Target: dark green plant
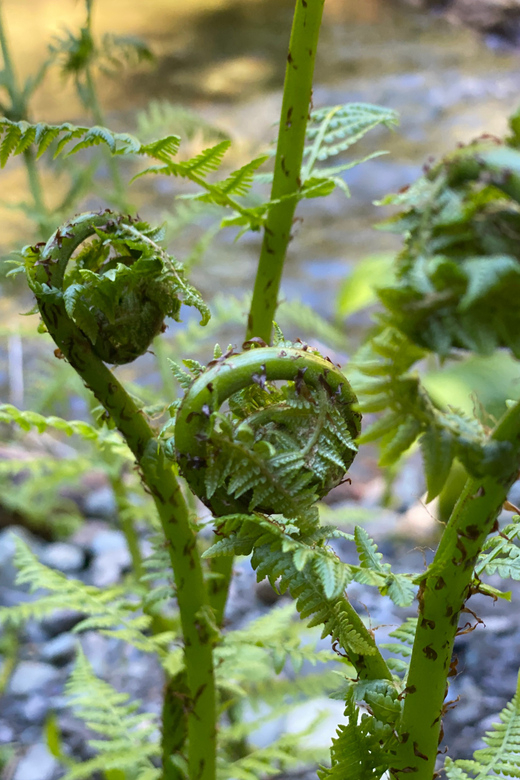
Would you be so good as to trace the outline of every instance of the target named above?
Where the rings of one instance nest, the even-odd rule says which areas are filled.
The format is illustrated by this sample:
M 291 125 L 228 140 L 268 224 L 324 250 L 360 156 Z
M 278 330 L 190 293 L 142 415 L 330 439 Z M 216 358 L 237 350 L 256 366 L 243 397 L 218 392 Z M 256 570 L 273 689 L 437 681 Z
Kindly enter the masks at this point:
M 43 597 L 0 612 L 0 619 L 15 626 L 55 608 L 63 599 L 86 616 L 76 629 L 98 628 L 158 657 L 167 678 L 160 722 L 96 677 L 81 655 L 68 687 L 74 708 L 102 739 L 91 740 L 97 757 L 78 765 L 64 758 L 57 734 L 49 725 L 49 745 L 67 765 L 67 780 L 87 778 L 97 771 L 134 780 L 253 778 L 317 757 L 301 746 L 305 735 L 282 737 L 266 749 L 253 750 L 239 710 L 247 700 L 296 698 L 307 682 L 267 682 L 266 664 L 278 673 L 289 659 L 297 671 L 303 660 L 323 658 L 299 643 L 298 629 L 285 630 L 285 612 L 236 632 L 225 632 L 223 618 L 234 555 L 249 555 L 257 576 L 292 596 L 301 619 L 322 629 L 340 658 L 343 681 L 335 696 L 344 699 L 347 724 L 338 727 L 328 766 L 318 772 L 322 780 L 363 780 L 408 774 L 419 780 L 433 780 L 458 616 L 473 592 L 505 596 L 482 580 L 496 571 L 518 577 L 517 525 L 498 533 L 497 517 L 520 467 L 520 404 L 512 404 L 491 433 L 480 421 L 435 403 L 410 368 L 431 352 L 450 359 L 460 348 L 483 352 L 500 345 L 516 355 L 515 312 L 499 306 L 500 295 L 516 297 L 517 278 L 514 233 L 518 219 L 520 159 L 517 116 L 512 119 L 512 137 L 504 143 L 484 140 L 454 153 L 397 198 L 406 212 L 394 220 L 407 234 L 394 285 L 380 292 L 386 307 L 379 332 L 361 349 L 349 381 L 333 363 L 303 342 L 287 342 L 278 326 L 271 346 L 271 330 L 295 207 L 300 199 L 326 195 L 344 182 L 338 175 L 354 163 L 320 166 L 378 124 L 394 124 L 393 112 L 364 104 L 309 111 L 313 71 L 323 0 L 296 0 L 274 173 L 257 175 L 268 156 L 260 156 L 223 178 L 218 176 L 229 141 L 223 140 L 186 161 L 176 160 L 180 139 L 174 135 L 147 142 L 100 127 L 37 124 L 1 119 L 0 159 L 34 148 L 42 155 L 53 142 L 56 156 L 101 144 L 114 156 L 138 155 L 154 163 L 142 172 L 182 177 L 198 186 L 194 199 L 227 210 L 222 225 L 263 231 L 263 243 L 244 345 L 239 353 L 217 347 L 207 367 L 187 358 L 170 366 L 185 395 L 169 404 L 170 419 L 158 425 L 143 403 L 119 381 L 104 363 L 125 363 L 146 351 L 166 315 L 177 317 L 181 302 L 198 307 L 205 323 L 209 312 L 197 292 L 186 281 L 180 264 L 162 248 L 157 231 L 145 223 L 107 211 L 79 215 L 54 232 L 45 244 L 25 247 L 23 267 L 43 321 L 58 350 L 102 406 L 104 418 L 118 430 L 156 507 L 157 546 L 148 561 L 140 561 L 131 525 L 127 535 L 141 579 L 128 588 L 96 589 L 45 567 L 20 543 L 17 555 L 21 582 L 48 591 Z M 362 527 L 350 536 L 320 522 L 316 501 L 341 481 L 361 442 L 382 439 L 382 464 L 391 465 L 418 439 L 424 456 L 429 499 L 440 493 L 456 455 L 469 479 L 443 532 L 433 563 L 420 574 L 395 573 Z M 517 696 L 472 762 L 445 762 L 451 780 L 519 773 Z M 392 632 L 393 643 L 381 647 L 347 599 L 346 589 L 353 580 L 375 587 L 400 607 L 409 607 L 417 596 L 419 614 Z M 104 436 L 91 426 L 46 418 L 4 406 L 1 417 L 24 426 L 53 426 L 94 439 Z M 212 511 L 215 535 L 209 547 L 196 538 L 200 527 L 189 487 Z M 326 542 L 339 536 L 354 544 L 360 562 L 344 564 Z M 273 181 L 270 200 L 252 206 L 246 197 L 258 177 Z M 360 436 L 360 410 L 385 414 Z M 476 319 L 475 300 L 491 305 L 493 317 Z M 71 45 L 66 56 L 85 54 Z

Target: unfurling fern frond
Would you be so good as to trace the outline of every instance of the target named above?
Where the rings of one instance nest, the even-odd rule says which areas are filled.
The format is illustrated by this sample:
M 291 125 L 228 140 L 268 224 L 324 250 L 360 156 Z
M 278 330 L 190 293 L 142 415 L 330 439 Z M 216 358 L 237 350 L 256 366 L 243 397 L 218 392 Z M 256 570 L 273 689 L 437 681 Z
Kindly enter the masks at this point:
M 153 760 L 160 756 L 160 748 L 157 741 L 158 727 L 156 714 L 139 712 L 140 701 L 129 702 L 130 694 L 117 692 L 112 686 L 95 676 L 91 666 L 83 653 L 79 652 L 75 666 L 66 687 L 66 694 L 70 700 L 72 709 L 77 716 L 84 720 L 88 728 L 96 734 L 96 738 L 90 739 L 87 743 L 98 753 L 95 757 L 72 767 L 65 773 L 64 780 L 88 780 L 98 771 L 108 772 L 113 769 L 123 773 L 129 772 L 133 776 L 157 778 Z
M 489 355 L 498 347 L 506 347 L 518 358 L 520 354 L 520 317 L 516 303 L 520 292 L 520 151 L 496 139 L 476 141 L 450 155 L 430 170 L 407 191 L 387 198 L 382 202 L 402 206 L 405 210 L 385 223 L 392 231 L 405 233 L 405 247 L 397 259 L 396 280 L 392 286 L 381 289 L 379 294 L 386 309 L 384 320 L 404 333 L 411 341 L 446 358 L 456 349 L 470 350 L 479 354 Z
M 91 212 L 76 217 L 57 230 L 45 244 L 25 248 L 24 253 L 27 275 L 42 314 L 47 306 L 61 306 L 67 315 L 83 332 L 91 343 L 93 351 L 105 362 L 120 364 L 130 362 L 147 350 L 153 339 L 161 331 L 166 315 L 178 319 L 181 302 L 199 309 L 203 324 L 209 320 L 209 311 L 199 294 L 185 279 L 181 265 L 160 246 L 161 230 L 140 221 L 107 211 L 97 213 Z M 72 270 L 66 269 L 71 258 L 75 261 Z
M 425 353 L 396 328 L 386 328 L 358 352 L 353 364 L 360 373 L 352 379 L 363 413 L 386 412 L 360 436 L 359 443 L 381 440 L 381 465 L 389 465 L 396 462 L 415 442 L 419 441 L 424 461 L 429 500 L 433 499 L 441 490 L 449 474 L 454 457 L 458 457 L 469 473 L 475 476 L 500 472 L 511 457 L 512 448 L 510 444 L 493 440 L 476 418 L 470 418 L 453 409 L 443 410 L 436 406 L 421 383 L 418 375 L 410 372 L 410 368 L 424 357 Z
M 518 777 L 520 773 L 520 675 L 516 692 L 513 698 L 500 713 L 500 722 L 493 724 L 492 728 L 483 739 L 488 747 L 475 751 L 472 760 L 453 760 L 447 757 L 444 768 L 449 780 L 466 780 L 502 777 Z
M 355 398 L 346 379 L 334 365 L 315 352 L 293 346 L 257 347 L 251 342 L 249 351 L 239 355 L 227 354 L 212 361 L 207 370 L 193 380 L 177 412 L 175 427 L 175 457 L 192 489 L 217 515 L 256 510 L 267 514 L 278 513 L 288 518 L 303 517 L 315 501 L 340 482 L 356 453 L 354 439 L 359 431 L 359 415 L 351 410 Z M 219 411 L 225 401 L 229 401 L 229 413 Z M 283 379 L 288 383 L 278 388 L 275 382 Z

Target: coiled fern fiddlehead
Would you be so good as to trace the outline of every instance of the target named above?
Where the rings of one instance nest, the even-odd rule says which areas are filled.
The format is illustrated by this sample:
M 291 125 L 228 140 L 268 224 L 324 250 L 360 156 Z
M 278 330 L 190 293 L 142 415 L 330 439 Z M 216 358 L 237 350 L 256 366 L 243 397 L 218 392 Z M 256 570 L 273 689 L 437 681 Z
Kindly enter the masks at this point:
M 161 330 L 166 316 L 178 319 L 181 302 L 199 307 L 204 323 L 209 319 L 209 313 L 197 291 L 186 282 L 181 265 L 164 251 L 158 242 L 162 236 L 162 231 L 136 219 L 107 211 L 88 212 L 75 217 L 56 231 L 46 243 L 25 248 L 24 253 L 29 281 L 38 301 L 57 297 L 61 299 L 70 318 L 84 333 L 91 343 L 93 352 L 105 362 L 119 364 L 131 362 L 146 351 L 154 338 Z
M 306 348 L 278 346 L 254 348 L 242 353 L 215 360 L 209 368 L 198 376 L 188 390 L 178 411 L 175 428 L 176 459 L 191 488 L 216 516 L 256 510 L 268 514 L 278 513 L 290 518 L 297 517 L 342 480 L 357 451 L 354 441 L 359 433 L 361 415 L 352 408 L 357 399 L 344 375 L 332 363 Z M 280 388 L 274 383 L 284 379 L 288 384 Z M 230 409 L 226 414 L 221 410 L 226 401 Z

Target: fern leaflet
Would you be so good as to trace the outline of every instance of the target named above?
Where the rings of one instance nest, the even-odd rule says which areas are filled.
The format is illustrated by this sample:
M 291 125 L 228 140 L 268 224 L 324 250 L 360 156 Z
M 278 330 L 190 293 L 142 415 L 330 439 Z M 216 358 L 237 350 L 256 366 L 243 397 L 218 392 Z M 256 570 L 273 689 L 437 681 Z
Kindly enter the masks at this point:
M 449 780 L 481 780 L 503 776 L 519 777 L 520 773 L 520 675 L 516 692 L 513 698 L 500 713 L 500 722 L 493 724 L 492 728 L 483 739 L 487 747 L 476 751 L 472 760 L 453 760 L 446 757 L 445 770 Z
M 65 575 L 42 564 L 23 542 L 17 538 L 14 562 L 19 570 L 17 584 L 29 584 L 32 592 L 42 589 L 49 591 L 48 595 L 41 596 L 37 601 L 27 601 L 10 608 L 0 607 L 0 623 L 16 626 L 20 625 L 31 619 L 39 619 L 66 604 L 71 609 L 83 614 L 84 618 L 75 626 L 74 631 L 78 632 L 94 628 L 128 642 L 145 652 L 156 653 L 163 660 L 166 656 L 165 646 L 174 638 L 170 631 L 152 637 L 145 633 L 150 626 L 152 618 L 137 611 L 136 604 L 127 598 L 125 589 L 118 587 L 102 589 L 84 584 L 78 580 L 68 579 Z
M 138 712 L 140 701 L 129 702 L 129 694 L 117 692 L 112 686 L 96 677 L 89 663 L 83 653 L 79 652 L 74 669 L 66 686 L 66 693 L 70 700 L 73 710 L 99 738 L 89 740 L 89 744 L 99 755 L 69 769 L 64 776 L 64 780 L 87 780 L 98 770 L 107 771 L 114 769 L 131 772 L 139 771 L 139 777 L 153 777 L 155 771 L 152 760 L 160 755 L 159 745 L 155 741 L 157 730 L 156 714 Z

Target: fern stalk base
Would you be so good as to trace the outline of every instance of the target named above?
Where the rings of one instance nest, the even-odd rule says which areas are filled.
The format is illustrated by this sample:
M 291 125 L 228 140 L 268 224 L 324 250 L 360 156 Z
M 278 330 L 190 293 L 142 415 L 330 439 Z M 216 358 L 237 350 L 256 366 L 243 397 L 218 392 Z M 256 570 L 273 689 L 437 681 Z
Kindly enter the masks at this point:
M 498 478 L 469 479 L 454 509 L 434 559 L 423 578 L 419 593 L 419 618 L 408 678 L 401 725 L 399 731 L 401 746 L 394 765 L 394 776 L 398 778 L 403 771 L 413 772 L 414 780 L 431 780 L 434 774 L 446 688 L 460 613 L 471 593 L 475 563 L 485 540 L 494 527 L 499 513 L 513 483 L 517 478 L 520 465 L 519 451 L 520 431 L 520 404 L 516 404 L 506 414 L 496 428 L 492 436 L 495 441 L 510 442 L 512 447 L 509 471 Z

